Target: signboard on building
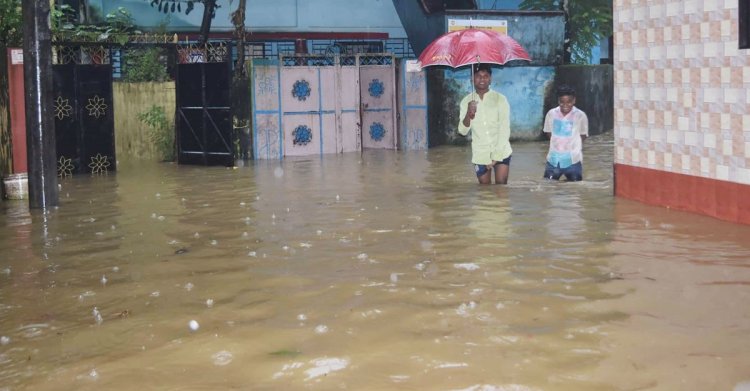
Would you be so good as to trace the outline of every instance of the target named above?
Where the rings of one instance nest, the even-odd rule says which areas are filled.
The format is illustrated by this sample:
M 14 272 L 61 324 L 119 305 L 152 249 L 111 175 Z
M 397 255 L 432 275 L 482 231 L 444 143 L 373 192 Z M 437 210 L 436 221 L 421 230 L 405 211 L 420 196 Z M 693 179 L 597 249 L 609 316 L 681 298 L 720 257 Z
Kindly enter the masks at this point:
M 10 49 L 11 55 L 11 64 L 15 65 L 19 64 L 23 64 L 23 53 L 22 49 Z
M 505 20 L 485 20 L 463 19 L 448 19 L 448 32 L 456 31 L 470 28 L 494 30 L 502 34 L 508 34 L 507 21 Z
M 419 72 L 423 69 L 422 68 L 418 60 L 406 60 L 405 65 L 406 69 L 406 72 Z

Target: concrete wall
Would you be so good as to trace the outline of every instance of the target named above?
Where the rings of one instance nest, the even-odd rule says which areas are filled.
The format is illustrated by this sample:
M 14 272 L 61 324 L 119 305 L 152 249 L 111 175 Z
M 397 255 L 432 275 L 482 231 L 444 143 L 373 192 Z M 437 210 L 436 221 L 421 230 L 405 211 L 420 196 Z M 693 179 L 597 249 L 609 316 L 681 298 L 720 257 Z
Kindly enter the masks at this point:
M 654 0 L 650 1 L 614 0 L 615 114 L 615 182 L 617 195 L 653 204 L 701 213 L 731 221 L 750 224 L 750 116 L 750 51 L 738 49 L 739 25 L 738 2 Z
M 506 20 L 508 27 L 508 34 L 522 45 L 527 51 L 532 59 L 531 63 L 521 63 L 521 65 L 544 66 L 560 64 L 562 60 L 564 35 L 564 16 L 562 12 L 552 11 L 447 11 L 445 17 L 445 27 L 443 31 L 447 31 L 448 19 L 497 20 Z
M 576 106 L 587 114 L 589 121 L 589 129 L 591 136 L 612 130 L 614 126 L 614 90 L 614 74 L 612 65 L 566 65 L 558 67 L 554 85 L 549 90 L 545 102 L 545 111 L 558 105 L 556 93 L 557 86 L 565 84 L 572 86 L 576 91 Z
M 155 83 L 126 83 L 114 82 L 113 88 L 115 141 L 116 155 L 119 159 L 138 159 L 159 160 L 160 156 L 148 136 L 148 127 L 138 119 L 138 114 L 147 110 L 153 105 L 161 106 L 164 110 L 168 119 L 173 123 L 175 110 L 175 87 L 174 82 Z

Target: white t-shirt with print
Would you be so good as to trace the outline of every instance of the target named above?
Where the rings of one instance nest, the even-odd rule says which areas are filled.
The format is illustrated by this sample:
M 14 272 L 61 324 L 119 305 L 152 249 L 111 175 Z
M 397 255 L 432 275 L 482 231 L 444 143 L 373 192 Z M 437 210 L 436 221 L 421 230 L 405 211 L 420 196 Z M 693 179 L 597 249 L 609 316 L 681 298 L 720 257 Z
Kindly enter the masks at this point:
M 565 168 L 582 161 L 582 144 L 581 135 L 588 136 L 588 119 L 585 113 L 574 106 L 567 115 L 563 115 L 559 106 L 548 111 L 545 119 L 544 132 L 551 134 L 549 151 L 547 155 L 547 162 L 556 167 Z

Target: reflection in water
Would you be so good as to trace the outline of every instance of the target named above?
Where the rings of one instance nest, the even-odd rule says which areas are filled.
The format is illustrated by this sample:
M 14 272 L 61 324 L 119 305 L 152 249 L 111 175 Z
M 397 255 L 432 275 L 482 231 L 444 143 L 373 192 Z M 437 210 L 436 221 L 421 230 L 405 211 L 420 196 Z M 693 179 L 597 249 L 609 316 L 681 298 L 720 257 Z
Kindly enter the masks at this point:
M 542 179 L 545 143 L 516 144 L 509 186 L 478 186 L 475 182 L 467 148 L 438 148 L 425 152 L 380 151 L 256 163 L 233 169 L 122 162 L 116 176 L 68 178 L 62 182 L 62 206 L 44 215 L 29 212 L 23 203 L 3 202 L 0 221 L 0 389 L 71 390 L 189 389 L 522 390 L 728 390 L 748 377 L 750 342 L 748 236 L 750 228 L 613 199 L 611 173 L 612 135 L 587 140 L 586 182 L 553 183 Z

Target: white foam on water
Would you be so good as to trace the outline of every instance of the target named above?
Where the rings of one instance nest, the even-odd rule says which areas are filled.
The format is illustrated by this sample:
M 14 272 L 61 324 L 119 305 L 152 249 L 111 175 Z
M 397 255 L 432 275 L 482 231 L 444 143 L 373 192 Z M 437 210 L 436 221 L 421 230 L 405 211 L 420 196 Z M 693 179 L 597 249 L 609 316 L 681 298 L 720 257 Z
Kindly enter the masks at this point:
M 490 337 L 491 341 L 496 343 L 506 345 L 513 344 L 517 343 L 520 339 L 520 337 L 516 336 L 509 335 L 506 335 L 502 336 L 494 336 Z
M 739 383 L 734 387 L 733 391 L 750 391 L 750 380 L 748 381 L 744 381 Z
M 474 301 L 470 301 L 469 303 L 463 303 L 456 309 L 456 313 L 461 316 L 465 317 L 469 316 L 469 312 L 475 309 L 477 305 Z
M 78 296 L 78 300 L 81 301 L 82 301 L 87 297 L 92 297 L 96 295 L 96 293 L 92 291 L 87 291 L 82 293 Z
M 103 318 L 100 312 L 97 307 L 94 307 L 92 311 L 92 314 L 97 325 L 101 325 L 103 322 Z
M 378 317 L 381 313 L 382 315 L 382 311 L 378 309 L 373 309 L 375 310 L 370 310 L 362 312 L 361 313 L 362 317 L 365 318 L 373 318 Z
M 224 350 L 213 354 L 212 356 L 212 360 L 214 365 L 219 366 L 224 366 L 230 364 L 233 360 L 233 356 L 231 352 Z
M 466 363 L 462 362 L 439 362 L 435 363 L 434 368 L 438 369 L 457 368 L 466 367 L 470 366 Z
M 272 377 L 273 379 L 277 379 L 287 375 L 289 375 L 296 369 L 300 368 L 304 366 L 304 362 L 295 362 L 288 364 L 284 364 L 284 365 L 281 370 L 275 373 Z
M 571 349 L 571 352 L 576 354 L 593 355 L 600 355 L 601 351 L 593 349 L 577 348 L 575 349 Z
M 316 334 L 324 334 L 328 332 L 329 330 L 327 326 L 325 325 L 317 325 L 314 330 Z
M 322 376 L 327 375 L 332 372 L 339 371 L 346 368 L 349 364 L 349 359 L 343 358 L 319 358 L 310 362 L 314 367 L 306 370 L 305 373 L 307 376 L 306 380 L 310 380 Z
M 480 267 L 474 263 L 459 263 L 452 266 L 457 269 L 463 269 L 469 271 L 478 270 Z
M 460 389 L 454 389 L 451 391 L 538 391 L 538 389 L 522 385 L 516 384 L 511 384 L 507 385 L 474 385 L 466 388 Z

